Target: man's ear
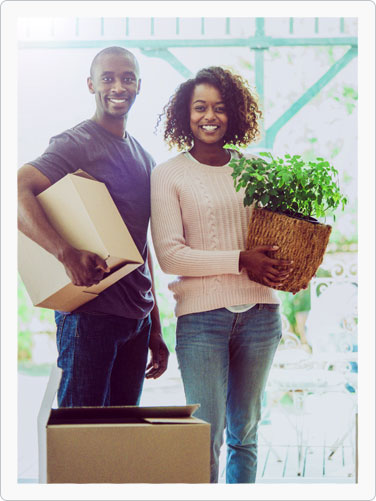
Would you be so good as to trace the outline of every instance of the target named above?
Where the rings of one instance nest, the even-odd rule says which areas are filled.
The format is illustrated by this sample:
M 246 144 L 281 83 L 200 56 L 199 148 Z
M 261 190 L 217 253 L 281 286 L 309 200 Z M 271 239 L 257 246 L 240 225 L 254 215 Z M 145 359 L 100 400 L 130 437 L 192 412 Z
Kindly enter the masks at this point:
M 87 79 L 87 83 L 89 90 L 90 93 L 95 94 L 95 91 L 91 77 L 88 77 Z
M 141 79 L 138 80 L 137 95 L 140 93 L 141 87 Z

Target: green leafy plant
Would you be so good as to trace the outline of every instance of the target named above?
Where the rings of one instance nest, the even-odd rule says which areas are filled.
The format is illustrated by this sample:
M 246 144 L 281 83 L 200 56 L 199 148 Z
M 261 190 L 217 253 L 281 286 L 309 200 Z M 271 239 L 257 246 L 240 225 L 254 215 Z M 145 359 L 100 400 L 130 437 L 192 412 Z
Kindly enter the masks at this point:
M 328 212 L 332 212 L 342 203 L 342 211 L 348 199 L 341 194 L 337 179 L 338 171 L 320 156 L 314 161 L 305 162 L 300 155 L 292 155 L 286 154 L 284 158 L 274 157 L 270 152 L 260 152 L 261 158 L 248 159 L 243 156 L 238 159 L 234 159 L 229 163 L 233 170 L 234 185 L 237 191 L 245 188 L 244 206 L 248 206 L 254 203 L 256 207 L 263 208 L 270 211 L 283 213 L 290 216 L 297 216 L 304 219 L 326 216 Z

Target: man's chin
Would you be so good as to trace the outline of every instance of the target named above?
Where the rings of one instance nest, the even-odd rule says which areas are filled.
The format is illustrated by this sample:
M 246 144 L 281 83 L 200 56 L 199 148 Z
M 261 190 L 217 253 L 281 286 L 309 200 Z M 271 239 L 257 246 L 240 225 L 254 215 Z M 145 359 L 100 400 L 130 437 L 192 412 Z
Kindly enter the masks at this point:
M 125 109 L 127 110 L 112 111 L 114 110 L 108 111 L 106 113 L 107 117 L 111 119 L 125 119 L 127 116 L 129 109 Z

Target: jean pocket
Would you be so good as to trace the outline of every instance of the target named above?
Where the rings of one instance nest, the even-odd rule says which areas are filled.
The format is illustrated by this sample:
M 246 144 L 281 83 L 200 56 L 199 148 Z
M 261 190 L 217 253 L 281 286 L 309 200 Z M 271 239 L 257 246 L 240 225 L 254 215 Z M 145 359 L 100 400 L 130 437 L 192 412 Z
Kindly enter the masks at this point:
M 60 352 L 61 344 L 61 339 L 64 326 L 66 318 L 69 315 L 65 313 L 60 313 L 57 315 L 55 311 L 55 313 L 55 317 L 57 326 L 56 337 L 56 342 L 58 351 Z

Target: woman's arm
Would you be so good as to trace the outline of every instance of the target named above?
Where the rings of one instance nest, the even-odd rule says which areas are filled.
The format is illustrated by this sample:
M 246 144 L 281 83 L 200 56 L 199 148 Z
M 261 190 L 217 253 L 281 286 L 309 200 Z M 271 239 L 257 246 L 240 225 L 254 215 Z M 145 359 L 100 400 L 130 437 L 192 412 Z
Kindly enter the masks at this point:
M 180 206 L 178 189 L 171 176 L 166 174 L 166 170 L 158 169 L 153 172 L 151 179 L 151 229 L 154 247 L 161 269 L 166 273 L 183 276 L 195 277 L 200 276 L 212 276 L 220 274 L 239 274 L 239 258 L 240 250 L 205 250 L 193 249 L 186 244 Z
M 268 257 L 267 252 L 272 252 L 276 250 L 273 246 L 262 246 L 249 250 L 205 250 L 193 249 L 186 244 L 180 201 L 178 177 L 166 168 L 154 170 L 151 180 L 151 227 L 154 247 L 161 269 L 166 273 L 189 277 L 206 276 L 225 274 L 240 274 L 243 269 L 250 271 L 262 283 L 268 286 L 280 285 L 288 276 L 291 270 L 291 262 L 286 260 L 278 260 Z

